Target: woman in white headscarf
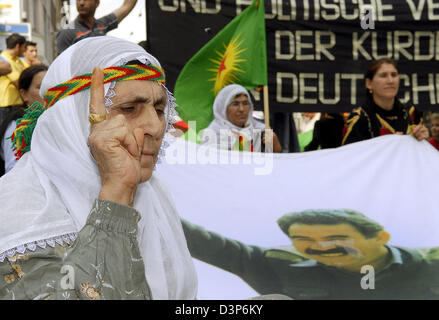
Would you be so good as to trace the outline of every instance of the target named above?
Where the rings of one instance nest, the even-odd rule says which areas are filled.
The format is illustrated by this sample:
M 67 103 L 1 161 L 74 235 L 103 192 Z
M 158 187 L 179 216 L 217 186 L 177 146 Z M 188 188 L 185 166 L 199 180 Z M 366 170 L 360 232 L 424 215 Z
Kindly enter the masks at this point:
M 31 151 L 24 154 L 11 172 L 0 178 L 0 299 L 196 299 L 197 282 L 194 266 L 187 248 L 179 217 L 166 187 L 153 170 L 162 146 L 162 139 L 175 108 L 174 99 L 165 87 L 159 62 L 136 44 L 112 37 L 96 37 L 83 40 L 65 50 L 51 65 L 42 83 L 41 95 L 47 97 L 46 106 L 54 105 L 41 114 L 32 136 Z M 91 89 L 83 89 L 81 79 L 64 83 L 70 79 L 92 72 Z M 104 74 L 114 80 L 104 83 Z M 108 67 L 121 66 L 121 70 Z M 128 75 L 120 76 L 119 71 Z
M 203 130 L 202 140 L 202 144 L 209 146 L 214 146 L 221 149 L 257 152 L 265 151 L 265 125 L 252 117 L 253 109 L 253 103 L 247 90 L 242 86 L 238 84 L 233 84 L 225 87 L 219 92 L 215 99 L 213 107 L 214 119 L 207 128 Z M 281 152 L 282 148 L 275 133 L 273 132 L 273 141 L 272 148 L 273 152 Z

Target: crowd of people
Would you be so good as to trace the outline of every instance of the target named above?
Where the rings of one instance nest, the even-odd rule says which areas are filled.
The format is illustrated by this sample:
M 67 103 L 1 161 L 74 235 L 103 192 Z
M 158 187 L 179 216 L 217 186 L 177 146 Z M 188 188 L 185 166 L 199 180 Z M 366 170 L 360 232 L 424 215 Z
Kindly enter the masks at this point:
M 193 226 L 181 222 L 168 190 L 154 171 L 154 166 L 163 153 L 162 140 L 176 116 L 174 97 L 166 87 L 161 63 L 137 44 L 105 35 L 130 13 L 137 1 L 125 0 L 122 6 L 103 18 L 93 18 L 99 1 L 77 0 L 78 17 L 57 35 L 58 58 L 47 68 L 38 56 L 37 45 L 14 33 L 6 39 L 7 48 L 0 54 L 0 109 L 1 163 L 0 196 L 2 205 L 0 217 L 0 299 L 195 299 L 197 287 L 196 273 L 191 257 L 192 249 L 201 256 L 210 252 L 198 248 L 198 244 L 213 245 L 206 240 L 186 243 L 186 239 L 203 238 L 207 234 L 190 232 Z M 399 87 L 398 68 L 394 60 L 380 59 L 370 64 L 366 73 L 367 100 L 347 116 L 340 114 L 323 114 L 314 119 L 312 139 L 303 151 L 332 148 L 388 134 L 411 134 L 418 140 L 427 139 L 439 151 L 439 113 L 430 113 L 431 129 L 424 126 L 415 110 L 407 108 L 396 98 Z M 265 124 L 253 118 L 253 104 L 249 92 L 238 83 L 223 88 L 218 94 L 212 107 L 214 118 L 203 135 L 202 144 L 229 150 L 257 152 L 282 152 L 282 146 L 275 133 L 268 135 Z M 32 148 L 32 152 L 18 151 L 22 140 L 10 138 L 20 133 Z M 290 237 L 294 233 L 287 222 L 284 232 Z M 278 293 L 294 296 L 288 289 L 280 288 Z M 282 267 L 289 273 L 290 263 L 282 262 Z M 118 67 L 118 76 L 112 79 L 114 67 Z M 267 260 L 262 250 L 258 259 Z

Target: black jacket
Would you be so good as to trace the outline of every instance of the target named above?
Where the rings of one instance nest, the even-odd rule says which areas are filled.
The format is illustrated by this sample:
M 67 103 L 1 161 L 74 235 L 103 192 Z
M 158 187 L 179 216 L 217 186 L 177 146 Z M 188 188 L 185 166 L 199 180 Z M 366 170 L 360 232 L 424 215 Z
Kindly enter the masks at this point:
M 408 133 L 409 126 L 418 122 L 419 121 L 419 117 L 413 107 L 409 111 L 407 107 L 403 105 L 400 101 L 396 99 L 394 106 L 390 111 L 385 110 L 376 105 L 371 97 L 368 97 L 365 104 L 361 107 L 353 109 L 348 118 L 347 123 L 346 131 L 344 135 L 342 144 L 346 144 L 365 140 L 387 134 L 398 132 Z

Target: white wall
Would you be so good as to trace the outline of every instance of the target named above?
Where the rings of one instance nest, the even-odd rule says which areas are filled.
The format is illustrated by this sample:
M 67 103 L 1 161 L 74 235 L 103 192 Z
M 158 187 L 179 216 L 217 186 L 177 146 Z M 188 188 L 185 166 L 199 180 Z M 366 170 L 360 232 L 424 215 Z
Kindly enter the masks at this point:
M 12 7 L 10 8 L 0 8 L 0 23 L 19 23 L 21 22 L 20 11 L 20 1 L 18 0 L 0 0 L 0 5 L 12 5 Z

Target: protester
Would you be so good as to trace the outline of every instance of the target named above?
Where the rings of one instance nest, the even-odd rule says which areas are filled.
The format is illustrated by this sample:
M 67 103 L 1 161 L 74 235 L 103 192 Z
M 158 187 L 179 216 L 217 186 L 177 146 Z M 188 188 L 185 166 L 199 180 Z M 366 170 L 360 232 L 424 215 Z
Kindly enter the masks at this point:
M 24 37 L 15 33 L 6 38 L 6 48 L 0 55 L 2 57 L 8 62 L 12 70 L 10 73 L 0 76 L 0 107 L 4 107 L 12 105 L 21 104 L 22 102 L 18 89 L 18 79 L 21 73 L 26 68 L 20 59 L 23 55 L 25 49 L 24 45 L 26 41 Z
M 6 75 L 12 72 L 12 69 L 10 65 L 7 61 L 7 60 L 0 56 L 0 76 Z M 1 107 L 0 110 L 0 123 L 3 116 L 3 111 Z M 1 168 L 1 163 L 0 166 Z
M 70 47 L 53 62 L 44 78 L 40 92 L 44 98 L 47 109 L 40 115 L 32 136 L 31 150 L 25 153 L 11 172 L 0 178 L 0 280 L 0 299 L 194 299 L 196 295 L 197 281 L 193 262 L 188 251 L 180 220 L 167 188 L 153 170 L 162 146 L 162 138 L 175 111 L 174 98 L 164 85 L 164 74 L 157 60 L 137 45 L 125 40 L 105 36 L 91 39 L 85 39 Z M 34 106 L 33 114 L 46 108 Z M 91 71 L 94 71 L 90 90 L 89 82 Z
M 340 146 L 342 141 L 343 136 L 344 120 L 343 115 L 336 113 L 324 113 L 320 119 L 316 121 L 314 126 L 312 139 L 309 144 L 304 147 L 304 151 L 310 151 L 320 149 L 335 148 Z
M 11 106 L 3 108 L 3 120 L 0 125 L 1 148 L 0 153 L 1 158 L 0 165 L 0 176 L 12 169 L 16 162 L 16 158 L 12 149 L 12 142 L 10 138 L 16 127 L 16 119 L 23 117 L 25 110 L 35 102 L 43 103 L 43 99 L 41 97 L 39 92 L 43 78 L 47 70 L 47 66 L 41 64 L 32 66 L 24 70 L 20 76 L 18 83 L 20 95 L 24 102 L 23 104 Z
M 297 299 L 438 299 L 439 293 L 436 289 L 439 284 L 438 257 L 437 248 L 415 249 L 389 245 L 390 234 L 381 225 L 359 212 L 345 209 L 308 210 L 286 214 L 278 220 L 279 227 L 292 242 L 292 246 L 264 248 L 224 237 L 193 224 L 186 220 L 182 220 L 189 249 L 193 257 L 237 275 L 260 294 L 281 294 Z M 373 280 L 373 288 L 362 285 L 362 281 L 370 284 Z M 370 281 L 370 271 L 373 267 L 374 278 Z M 363 266 L 368 266 L 369 272 L 364 272 Z
M 233 84 L 225 87 L 219 92 L 215 99 L 213 107 L 214 119 L 207 128 L 203 131 L 202 138 L 202 143 L 209 146 L 214 146 L 221 149 L 258 152 L 264 151 L 266 146 L 265 141 L 266 137 L 265 132 L 265 125 L 252 117 L 253 108 L 253 104 L 248 92 L 243 86 L 237 84 Z M 276 135 L 273 131 L 272 152 L 281 152 L 282 148 Z
M 431 137 L 428 141 L 438 150 L 439 150 L 439 112 L 433 112 L 431 115 L 431 125 L 430 129 L 431 133 Z
M 396 97 L 399 87 L 399 77 L 397 63 L 393 60 L 388 58 L 384 58 L 372 62 L 368 67 L 365 75 L 367 91 L 365 104 L 361 107 L 352 110 L 347 121 L 347 129 L 343 139 L 342 144 L 346 144 L 364 140 L 387 134 L 407 134 L 411 133 L 417 140 L 428 139 L 428 129 L 424 126 L 420 124 L 415 126 L 415 115 L 414 108 L 409 111 Z
M 315 122 L 319 120 L 321 116 L 321 114 L 316 112 L 293 112 L 293 117 L 297 133 L 303 133 L 308 132 L 313 130 Z
M 99 19 L 94 19 L 95 12 L 100 2 L 99 0 L 76 0 L 76 5 L 78 13 L 78 17 L 72 22 L 59 31 L 56 37 L 57 43 L 57 53 L 59 54 L 71 45 L 83 39 L 88 37 L 103 36 L 108 32 L 116 28 L 121 21 L 129 14 L 136 4 L 138 0 L 124 0 L 122 5 L 111 13 Z
M 299 145 L 300 151 L 304 151 L 305 146 L 307 146 L 311 141 L 313 137 L 313 132 L 315 124 L 321 117 L 321 113 L 305 112 L 296 112 L 292 113 L 294 125 Z
M 38 54 L 37 45 L 35 42 L 27 41 L 25 43 L 25 50 L 23 56 L 22 62 L 23 62 L 26 68 L 32 65 L 39 64 L 41 64 L 41 62 L 38 58 Z

